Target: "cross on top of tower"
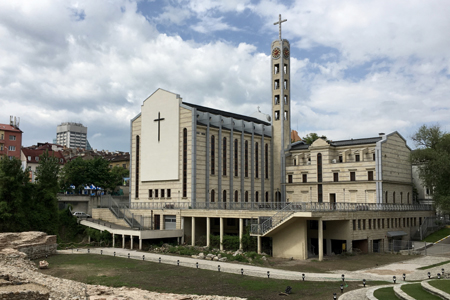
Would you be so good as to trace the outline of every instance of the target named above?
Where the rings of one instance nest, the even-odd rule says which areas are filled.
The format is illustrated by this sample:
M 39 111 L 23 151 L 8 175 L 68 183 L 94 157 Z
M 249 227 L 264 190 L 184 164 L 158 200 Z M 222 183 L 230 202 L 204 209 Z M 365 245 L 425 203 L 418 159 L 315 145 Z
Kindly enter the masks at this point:
M 282 22 L 286 22 L 287 20 L 288 19 L 281 20 L 281 14 L 279 14 L 279 21 L 274 23 L 274 25 L 279 25 L 279 39 L 282 40 L 281 35 L 281 24 Z

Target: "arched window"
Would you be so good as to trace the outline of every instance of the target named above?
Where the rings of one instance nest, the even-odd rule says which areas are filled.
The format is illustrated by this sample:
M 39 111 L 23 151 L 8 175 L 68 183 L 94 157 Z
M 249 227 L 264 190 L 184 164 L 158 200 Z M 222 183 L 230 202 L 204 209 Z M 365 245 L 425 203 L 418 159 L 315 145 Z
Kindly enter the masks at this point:
M 236 138 L 234 141 L 234 176 L 238 176 L 238 141 Z
M 245 202 L 248 202 L 248 191 L 245 191 Z
M 258 178 L 259 178 L 259 153 L 258 142 L 256 142 L 255 145 L 255 177 Z
M 395 199 L 395 192 L 393 192 L 393 203 L 394 205 L 396 200 Z
M 215 190 L 211 190 L 211 195 L 210 202 L 213 202 L 211 203 L 215 202 Z
M 269 202 L 269 194 L 266 190 L 265 197 L 265 202 Z
M 223 139 L 223 146 L 222 144 L 223 150 L 223 156 L 222 161 L 223 165 L 222 170 L 223 168 L 223 176 L 226 176 L 227 172 L 227 139 L 225 136 Z
M 245 159 L 244 166 L 244 173 L 245 177 L 248 177 L 248 141 L 246 140 L 244 144 L 244 161 Z
M 234 202 L 238 202 L 238 192 L 236 189 L 234 197 Z
M 255 193 L 255 202 L 259 202 L 259 193 L 257 190 Z
M 182 195 L 184 198 L 187 197 L 187 130 L 185 127 L 183 130 L 183 174 L 182 191 Z
M 321 153 L 318 153 L 317 156 L 317 178 L 318 182 L 322 182 L 322 157 Z
M 211 163 L 211 175 L 214 175 L 215 173 L 215 138 L 213 134 L 211 137 L 211 159 L 210 157 Z
M 265 144 L 265 178 L 267 179 L 269 178 L 269 174 L 268 169 L 269 171 L 268 162 L 269 162 L 268 155 L 269 151 L 268 150 L 268 144 Z
M 139 179 L 140 155 L 140 138 L 138 134 L 136 137 L 136 163 L 135 178 L 136 176 L 135 183 L 135 198 L 139 198 Z

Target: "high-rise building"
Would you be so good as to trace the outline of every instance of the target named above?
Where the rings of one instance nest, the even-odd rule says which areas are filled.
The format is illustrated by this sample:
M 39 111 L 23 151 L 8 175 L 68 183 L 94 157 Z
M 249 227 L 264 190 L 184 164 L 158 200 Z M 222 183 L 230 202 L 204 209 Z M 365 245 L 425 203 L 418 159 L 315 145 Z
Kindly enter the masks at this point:
M 70 148 L 82 148 L 86 149 L 87 145 L 88 145 L 87 140 L 87 128 L 80 123 L 69 122 L 65 122 L 57 126 L 57 130 L 56 143 Z

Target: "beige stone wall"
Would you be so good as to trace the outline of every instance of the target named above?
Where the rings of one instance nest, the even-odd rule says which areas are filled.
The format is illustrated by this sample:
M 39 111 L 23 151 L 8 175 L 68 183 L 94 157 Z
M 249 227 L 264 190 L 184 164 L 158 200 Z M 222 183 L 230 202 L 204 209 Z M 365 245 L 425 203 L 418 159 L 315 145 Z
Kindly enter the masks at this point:
M 395 133 L 388 135 L 387 140 L 381 144 L 382 152 L 382 171 L 383 181 L 401 182 L 404 183 L 411 184 L 412 178 L 412 169 L 411 164 L 409 160 L 410 149 L 406 145 L 406 143 L 399 134 L 395 132 Z
M 136 189 L 136 138 L 137 136 L 141 136 L 141 116 L 140 116 L 134 120 L 131 125 L 132 129 L 131 146 L 131 166 L 130 181 L 131 197 L 131 201 L 132 201 L 137 198 L 135 193 Z
M 307 232 L 306 219 L 297 218 L 291 222 L 281 231 L 272 237 L 273 245 L 273 257 L 290 258 L 304 260 L 308 258 L 307 249 Z
M 192 111 L 182 107 L 180 108 L 179 149 L 179 180 L 151 181 L 146 182 L 140 180 L 139 187 L 139 199 L 136 198 L 134 193 L 135 189 L 135 180 L 133 180 L 135 173 L 135 166 L 136 158 L 135 151 L 136 140 L 135 136 L 140 130 L 140 117 L 133 122 L 132 126 L 133 130 L 132 149 L 134 155 L 132 155 L 132 178 L 131 182 L 132 196 L 132 201 L 147 202 L 186 202 L 190 203 L 191 194 L 192 166 L 191 162 L 192 152 Z M 183 162 L 183 157 L 182 153 L 183 149 L 183 131 L 185 127 L 187 131 L 187 197 L 182 198 Z M 152 189 L 152 198 L 149 197 L 149 190 Z M 155 189 L 158 189 L 158 197 L 155 197 Z M 164 189 L 164 197 L 161 197 L 161 189 Z M 168 189 L 170 189 L 171 197 L 168 197 Z M 147 168 L 152 166 L 141 166 L 141 168 L 145 167 Z

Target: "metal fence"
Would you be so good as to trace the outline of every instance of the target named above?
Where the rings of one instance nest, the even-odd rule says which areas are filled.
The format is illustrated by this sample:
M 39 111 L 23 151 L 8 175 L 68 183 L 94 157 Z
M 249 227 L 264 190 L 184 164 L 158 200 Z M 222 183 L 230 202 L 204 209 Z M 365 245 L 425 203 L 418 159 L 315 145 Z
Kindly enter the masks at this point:
M 450 244 L 437 243 L 437 244 L 426 242 L 411 241 L 401 240 L 393 240 L 389 242 L 387 251 L 391 252 L 398 253 L 406 255 L 415 255 L 438 256 L 443 256 L 450 257 Z

